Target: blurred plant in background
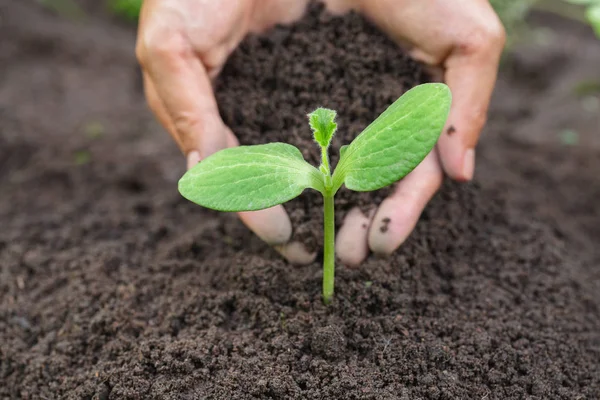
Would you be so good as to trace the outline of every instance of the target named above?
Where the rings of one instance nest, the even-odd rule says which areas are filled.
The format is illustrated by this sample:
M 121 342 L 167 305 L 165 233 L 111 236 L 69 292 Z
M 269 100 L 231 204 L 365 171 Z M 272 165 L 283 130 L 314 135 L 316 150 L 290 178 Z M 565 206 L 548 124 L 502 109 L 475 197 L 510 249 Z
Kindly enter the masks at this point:
M 142 4 L 144 0 L 108 0 L 108 5 L 111 12 L 116 15 L 133 22 L 137 22 Z
M 526 28 L 525 21 L 526 16 L 532 9 L 541 10 L 559 15 L 563 17 L 575 20 L 589 24 L 600 39 L 600 0 L 490 0 L 490 2 L 499 16 L 506 28 L 509 39 L 508 43 L 510 44 L 520 30 Z
M 600 0 L 490 0 L 491 4 L 498 14 L 508 33 L 508 46 L 512 43 L 518 35 L 519 31 L 526 29 L 525 18 L 531 9 L 538 9 L 550 12 L 572 19 L 587 23 L 592 27 L 596 35 L 600 38 Z M 106 0 L 108 8 L 112 14 L 134 23 L 138 20 L 143 0 Z M 37 0 L 44 6 L 70 19 L 81 19 L 84 14 L 81 8 L 75 0 Z
M 515 28 L 523 24 L 526 16 L 529 13 L 530 9 L 537 0 L 489 0 L 494 9 L 505 26 L 509 37 Z
M 86 18 L 86 13 L 77 0 L 37 0 L 39 4 L 66 19 L 80 21 Z M 104 0 L 107 8 L 110 13 L 127 21 L 134 23 L 138 20 L 143 0 Z
M 600 37 L 600 0 L 508 0 L 489 0 L 505 26 L 508 33 L 509 39 L 513 38 L 518 30 L 525 26 L 525 18 L 531 9 L 538 6 L 542 9 L 568 17 L 580 20 L 585 19 L 585 22 L 591 25 L 598 37 Z M 143 0 L 108 0 L 108 6 L 113 14 L 134 22 L 138 19 Z M 584 17 L 577 16 L 579 10 L 569 10 L 560 6 L 560 3 L 569 3 L 580 7 L 584 7 Z
M 592 27 L 599 38 L 600 38 L 600 0 L 563 0 L 573 4 L 580 5 L 585 7 L 585 17 L 587 21 Z

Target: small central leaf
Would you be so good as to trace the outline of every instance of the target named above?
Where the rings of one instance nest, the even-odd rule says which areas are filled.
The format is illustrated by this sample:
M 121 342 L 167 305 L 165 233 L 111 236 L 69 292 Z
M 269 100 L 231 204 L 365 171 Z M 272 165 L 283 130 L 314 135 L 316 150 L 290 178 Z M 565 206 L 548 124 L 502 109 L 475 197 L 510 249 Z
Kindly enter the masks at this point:
M 324 108 L 319 108 L 308 115 L 309 117 L 309 122 L 315 139 L 322 147 L 326 148 L 328 147 L 337 128 L 337 124 L 335 123 L 336 111 Z
M 222 150 L 208 157 L 192 168 L 180 179 L 178 187 L 181 194 L 190 201 L 205 207 L 220 211 L 253 211 L 267 208 L 284 203 L 298 196 L 309 187 L 323 192 L 322 174 L 304 160 L 300 151 L 292 145 L 281 143 L 272 143 L 264 145 L 242 146 Z

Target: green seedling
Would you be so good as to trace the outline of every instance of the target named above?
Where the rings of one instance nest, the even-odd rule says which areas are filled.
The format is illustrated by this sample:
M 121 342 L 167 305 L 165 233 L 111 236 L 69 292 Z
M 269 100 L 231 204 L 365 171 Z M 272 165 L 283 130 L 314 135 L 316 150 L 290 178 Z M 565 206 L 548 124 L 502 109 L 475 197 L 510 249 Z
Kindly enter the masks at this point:
M 320 192 L 324 199 L 324 250 L 323 273 L 323 299 L 327 303 L 331 300 L 334 290 L 334 196 L 343 184 L 352 191 L 373 191 L 392 184 L 407 175 L 427 156 L 435 145 L 447 119 L 451 102 L 451 92 L 445 84 L 431 83 L 417 86 L 407 92 L 397 100 L 349 144 L 340 148 L 340 158 L 334 172 L 330 165 L 328 151 L 333 136 L 337 128 L 335 111 L 321 107 L 308 115 L 315 140 L 321 149 L 321 165 L 317 168 L 306 162 L 299 149 L 289 144 L 277 143 L 236 147 L 222 150 L 208 157 L 192 168 L 180 179 L 178 187 L 183 197 L 206 208 L 228 212 L 251 211 L 269 208 L 286 202 L 298 196 L 308 187 Z

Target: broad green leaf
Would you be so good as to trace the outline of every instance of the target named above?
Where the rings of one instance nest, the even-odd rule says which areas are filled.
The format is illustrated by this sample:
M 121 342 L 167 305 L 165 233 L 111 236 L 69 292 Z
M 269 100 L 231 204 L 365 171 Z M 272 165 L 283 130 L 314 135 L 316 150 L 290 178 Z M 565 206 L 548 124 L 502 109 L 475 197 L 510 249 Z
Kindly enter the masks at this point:
M 322 174 L 304 160 L 300 151 L 292 145 L 281 143 L 271 143 L 266 145 L 243 146 L 222 150 L 208 157 L 189 170 L 179 181 L 179 191 L 186 199 L 205 207 L 221 211 L 251 211 L 265 209 L 288 201 L 298 196 L 308 187 L 323 191 Z
M 309 117 L 309 123 L 316 141 L 323 147 L 327 148 L 329 145 L 337 127 L 335 121 L 336 111 L 324 108 L 319 108 L 308 115 Z
M 355 139 L 344 152 L 333 176 L 334 191 L 344 183 L 348 189 L 358 191 L 369 191 L 376 190 L 394 183 L 412 171 L 427 155 L 435 145 L 447 119 L 451 103 L 451 93 L 446 85 L 439 83 L 421 84 L 408 91 L 396 101 L 360 134 Z
M 348 147 L 348 145 L 344 145 L 342 146 L 341 146 L 339 151 L 340 155 L 340 158 L 343 158 L 346 151 Z

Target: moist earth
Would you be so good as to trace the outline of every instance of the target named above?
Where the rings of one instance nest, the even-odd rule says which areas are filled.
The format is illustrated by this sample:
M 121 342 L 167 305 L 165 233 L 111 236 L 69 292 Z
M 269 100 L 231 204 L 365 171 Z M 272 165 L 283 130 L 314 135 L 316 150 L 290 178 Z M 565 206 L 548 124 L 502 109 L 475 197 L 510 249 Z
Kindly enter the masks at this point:
M 303 267 L 290 266 L 249 232 L 234 216 L 207 211 L 184 200 L 175 189 L 183 170 L 183 158 L 146 109 L 133 52 L 134 30 L 107 16 L 91 1 L 85 22 L 67 21 L 31 1 L 1 3 L 0 47 L 0 398 L 31 399 L 242 399 L 265 398 L 296 399 L 342 398 L 363 399 L 593 399 L 600 398 L 600 238 L 598 209 L 600 149 L 592 145 L 569 146 L 549 138 L 540 144 L 514 134 L 522 126 L 545 126 L 548 118 L 534 105 L 563 88 L 570 66 L 588 60 L 558 40 L 538 55 L 551 61 L 566 55 L 561 74 L 531 61 L 529 48 L 511 50 L 501 76 L 487 131 L 478 152 L 478 174 L 471 185 L 447 182 L 425 210 L 414 233 L 394 255 L 383 260 L 372 256 L 357 270 L 337 265 L 335 302 L 329 307 L 321 303 L 321 267 L 318 261 Z M 320 105 L 338 110 L 339 128 L 331 158 L 406 89 L 427 79 L 419 67 L 358 16 L 332 17 L 315 7 L 297 26 L 275 28 L 265 38 L 249 37 L 233 55 L 217 85 L 220 111 L 244 144 L 280 140 L 299 146 L 308 160 L 317 163 L 317 148 L 312 144 L 305 114 Z M 320 206 L 318 197 L 308 193 L 288 206 L 298 227 L 295 234 L 319 244 Z M 341 213 L 355 205 L 367 208 L 383 194 L 358 195 L 344 191 L 337 201 Z M 562 23 L 553 25 L 563 38 L 575 37 L 580 46 L 596 46 L 591 33 Z M 594 121 L 579 128 L 582 142 L 599 134 Z M 585 121 L 585 111 L 573 111 L 573 117 Z M 525 104 L 516 102 L 512 93 L 527 97 Z

